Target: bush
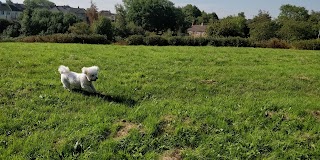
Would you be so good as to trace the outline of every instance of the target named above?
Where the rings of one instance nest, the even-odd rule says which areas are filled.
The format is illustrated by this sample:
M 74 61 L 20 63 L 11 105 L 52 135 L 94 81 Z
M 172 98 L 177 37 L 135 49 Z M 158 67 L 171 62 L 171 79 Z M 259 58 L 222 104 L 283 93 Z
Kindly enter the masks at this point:
M 53 34 L 55 35 L 51 35 L 39 36 L 41 35 L 35 36 L 30 36 L 19 39 L 19 41 L 24 42 L 42 42 L 61 43 L 75 43 L 94 44 L 108 44 L 110 43 L 105 36 L 99 35 L 84 35 L 66 34 Z
M 312 50 L 320 50 L 320 41 L 319 39 L 316 39 L 312 40 L 306 40 L 296 41 L 292 43 L 293 48 L 297 49 Z
M 145 37 L 144 41 L 146 45 L 155 46 L 163 46 L 168 45 L 168 43 L 167 39 L 166 39 L 162 37 L 157 35 L 155 35 L 151 36 Z
M 267 41 L 265 41 L 255 42 L 254 46 L 256 47 L 267 48 L 274 48 L 287 49 L 291 48 L 291 46 L 287 41 L 278 39 L 279 38 L 273 38 Z
M 179 36 L 171 36 L 173 37 L 169 37 L 167 40 L 169 45 L 176 46 L 180 46 L 184 45 L 183 40 L 183 38 Z
M 144 45 L 144 37 L 141 35 L 131 35 L 133 36 L 129 36 L 126 41 L 127 41 L 127 44 L 130 45 Z

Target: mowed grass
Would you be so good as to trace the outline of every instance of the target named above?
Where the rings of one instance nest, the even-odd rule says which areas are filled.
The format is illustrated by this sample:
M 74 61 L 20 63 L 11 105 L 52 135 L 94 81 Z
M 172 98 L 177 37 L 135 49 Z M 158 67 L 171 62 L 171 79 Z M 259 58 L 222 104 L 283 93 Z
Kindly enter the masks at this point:
M 164 159 L 168 158 L 187 159 L 320 159 L 320 51 L 312 51 L 242 48 L 190 47 L 162 47 L 62 44 L 0 43 L 0 159 L 135 159 Z M 73 71 L 80 72 L 82 67 L 96 65 L 100 67 L 99 78 L 94 84 L 99 94 L 89 95 L 78 92 L 69 92 L 62 87 L 57 69 L 62 64 L 67 66 Z

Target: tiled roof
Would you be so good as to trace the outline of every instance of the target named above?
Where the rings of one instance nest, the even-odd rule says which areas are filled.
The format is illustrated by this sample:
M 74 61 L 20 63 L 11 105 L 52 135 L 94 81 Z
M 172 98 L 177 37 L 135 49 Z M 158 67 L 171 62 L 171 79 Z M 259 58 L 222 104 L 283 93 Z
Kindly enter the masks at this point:
M 2 3 L 0 3 L 0 11 L 11 11 L 10 7 L 6 4 Z
M 188 31 L 197 32 L 206 32 L 206 30 L 207 26 L 205 25 L 194 25 L 186 31 L 190 32 Z

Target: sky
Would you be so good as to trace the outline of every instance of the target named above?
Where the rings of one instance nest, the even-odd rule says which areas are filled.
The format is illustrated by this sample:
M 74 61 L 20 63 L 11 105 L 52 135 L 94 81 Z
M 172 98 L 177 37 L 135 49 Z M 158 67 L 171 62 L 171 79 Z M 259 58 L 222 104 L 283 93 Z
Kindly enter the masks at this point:
M 273 18 L 275 18 L 279 15 L 280 11 L 280 7 L 285 4 L 295 5 L 300 7 L 304 7 L 308 10 L 320 11 L 320 0 L 171 0 L 178 8 L 178 6 L 182 7 L 188 4 L 191 4 L 196 6 L 202 11 L 209 13 L 214 12 L 221 18 L 231 15 L 236 15 L 241 12 L 244 12 L 247 18 L 252 18 L 258 14 L 259 10 L 268 11 Z M 90 6 L 90 0 L 49 0 L 57 5 L 68 5 L 72 7 L 89 8 Z M 97 6 L 99 10 L 109 10 L 115 14 L 115 4 L 122 4 L 122 0 L 92 0 Z M 12 2 L 17 3 L 23 3 L 23 0 L 12 0 Z M 5 0 L 0 1 L 5 2 Z

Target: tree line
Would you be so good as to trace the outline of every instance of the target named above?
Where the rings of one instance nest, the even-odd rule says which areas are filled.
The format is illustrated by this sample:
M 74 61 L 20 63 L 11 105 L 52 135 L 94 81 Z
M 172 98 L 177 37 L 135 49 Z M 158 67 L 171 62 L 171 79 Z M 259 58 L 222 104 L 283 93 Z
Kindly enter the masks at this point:
M 145 36 L 152 35 L 177 36 L 183 36 L 187 35 L 187 29 L 193 25 L 198 25 L 203 24 L 207 26 L 206 35 L 212 37 L 235 37 L 248 38 L 259 41 L 276 38 L 288 41 L 315 39 L 319 38 L 320 34 L 320 11 L 309 11 L 305 8 L 288 4 L 280 6 L 280 13 L 277 18 L 272 18 L 270 14 L 266 11 L 261 11 L 251 19 L 247 19 L 244 12 L 222 18 L 219 18 L 215 12 L 209 13 L 200 10 L 197 6 L 189 4 L 182 7 L 175 7 L 173 3 L 169 0 L 123 0 L 124 3 L 115 5 L 116 13 L 116 21 L 114 22 L 107 18 L 99 14 L 97 6 L 91 0 L 91 7 L 86 9 L 87 21 L 83 21 L 73 14 L 65 14 L 61 12 L 52 12 L 47 9 L 56 5 L 48 0 L 25 0 L 24 4 L 26 8 L 23 13 L 19 21 L 13 22 L 4 20 L 0 20 L 0 32 L 2 36 L 11 37 L 38 35 L 47 35 L 59 33 L 64 33 L 83 34 L 87 35 L 96 34 L 105 35 L 110 40 L 114 41 L 126 38 L 132 35 L 141 35 Z M 10 4 L 10 0 L 6 1 Z

